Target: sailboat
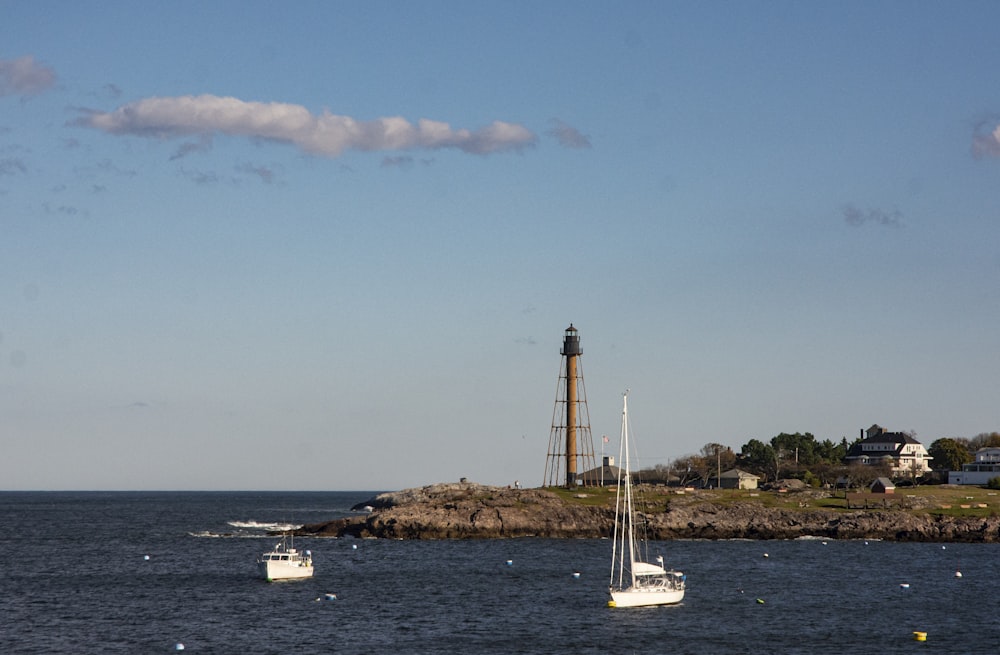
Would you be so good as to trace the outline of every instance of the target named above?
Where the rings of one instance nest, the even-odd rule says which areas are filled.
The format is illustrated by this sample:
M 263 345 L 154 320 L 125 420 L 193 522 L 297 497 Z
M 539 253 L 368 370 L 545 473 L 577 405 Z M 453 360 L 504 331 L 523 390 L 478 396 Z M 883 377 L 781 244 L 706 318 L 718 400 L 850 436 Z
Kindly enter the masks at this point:
M 679 571 L 665 569 L 662 556 L 657 556 L 655 564 L 646 560 L 646 541 L 636 534 L 636 512 L 633 500 L 632 478 L 630 472 L 629 447 L 628 390 L 625 391 L 623 403 L 620 454 L 620 463 L 617 483 L 614 537 L 613 541 L 609 607 L 634 607 L 679 604 L 684 597 L 686 577 Z

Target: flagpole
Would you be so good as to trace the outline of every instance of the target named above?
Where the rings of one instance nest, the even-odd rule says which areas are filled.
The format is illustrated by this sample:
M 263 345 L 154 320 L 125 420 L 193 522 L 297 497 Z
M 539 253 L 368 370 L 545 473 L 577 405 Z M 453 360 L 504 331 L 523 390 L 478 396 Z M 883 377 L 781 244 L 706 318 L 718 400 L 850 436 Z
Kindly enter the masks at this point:
M 607 435 L 602 435 L 601 446 L 601 483 L 601 487 L 604 488 L 604 473 L 605 463 L 604 446 L 608 441 Z

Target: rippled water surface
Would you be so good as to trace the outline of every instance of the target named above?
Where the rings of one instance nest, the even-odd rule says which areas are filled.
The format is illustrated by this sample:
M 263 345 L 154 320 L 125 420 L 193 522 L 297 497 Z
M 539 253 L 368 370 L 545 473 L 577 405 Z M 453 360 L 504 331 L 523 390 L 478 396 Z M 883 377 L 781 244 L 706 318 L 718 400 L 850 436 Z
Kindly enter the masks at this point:
M 373 493 L 80 493 L 0 492 L 0 540 L 4 561 L 0 595 L 0 653 L 168 653 L 183 644 L 185 653 L 503 654 L 816 653 L 996 653 L 1000 648 L 996 567 L 999 546 L 967 544 L 897 544 L 873 541 L 665 542 L 657 545 L 668 564 L 687 573 L 688 591 L 683 605 L 648 609 L 606 608 L 611 543 L 601 540 L 386 541 L 343 539 L 302 539 L 296 545 L 312 550 L 317 573 L 311 580 L 269 584 L 254 577 L 254 558 L 276 541 L 263 533 L 270 527 L 342 517 Z M 927 632 L 927 642 L 914 641 L 913 631 Z

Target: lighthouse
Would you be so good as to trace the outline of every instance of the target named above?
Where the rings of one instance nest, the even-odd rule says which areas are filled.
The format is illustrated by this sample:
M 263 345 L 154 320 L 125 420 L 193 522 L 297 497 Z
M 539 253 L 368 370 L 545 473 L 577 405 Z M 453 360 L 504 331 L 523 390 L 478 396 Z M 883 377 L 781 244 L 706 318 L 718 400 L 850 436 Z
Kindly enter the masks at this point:
M 582 350 L 578 331 L 571 323 L 564 333 L 560 371 L 546 463 L 544 486 L 557 486 L 574 487 L 579 484 L 579 471 L 594 468 L 594 452 L 581 363 Z

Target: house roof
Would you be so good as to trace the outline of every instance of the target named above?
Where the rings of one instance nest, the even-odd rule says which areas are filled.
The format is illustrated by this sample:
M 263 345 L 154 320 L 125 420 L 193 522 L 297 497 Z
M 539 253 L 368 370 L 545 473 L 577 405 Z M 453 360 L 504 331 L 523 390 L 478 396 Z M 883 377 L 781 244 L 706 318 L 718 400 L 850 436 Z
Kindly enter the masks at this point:
M 877 484 L 887 489 L 891 488 L 895 488 L 895 486 L 889 478 L 883 477 L 878 477 L 872 484 L 873 487 Z
M 911 436 L 907 434 L 899 432 L 885 432 L 880 434 L 869 437 L 863 440 L 864 442 L 873 443 L 884 443 L 917 444 L 921 443 Z
M 899 432 L 883 432 L 861 440 L 853 445 L 852 445 L 846 457 L 855 457 L 863 455 L 863 444 L 873 444 L 877 443 L 892 444 L 896 445 L 892 452 L 898 455 L 906 445 L 920 445 L 919 441 L 907 434 Z
M 759 476 L 750 473 L 737 468 L 733 468 L 721 474 L 721 478 L 728 479 L 759 479 Z M 713 479 L 720 476 L 711 476 Z
M 622 470 L 618 467 L 613 465 L 604 465 L 584 472 L 577 475 L 578 481 L 598 482 L 603 479 L 604 483 L 613 483 L 617 480 L 619 475 Z

